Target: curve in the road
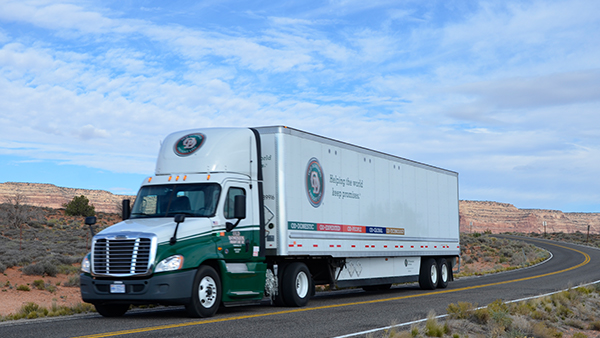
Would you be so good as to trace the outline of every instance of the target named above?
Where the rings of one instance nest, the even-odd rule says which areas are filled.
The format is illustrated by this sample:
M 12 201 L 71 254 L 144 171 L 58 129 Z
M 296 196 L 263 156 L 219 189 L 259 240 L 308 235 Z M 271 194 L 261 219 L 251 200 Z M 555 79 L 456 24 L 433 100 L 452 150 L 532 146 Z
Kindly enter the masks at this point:
M 364 301 L 352 302 L 338 304 L 278 311 L 260 314 L 246 315 L 224 318 L 214 318 L 205 320 L 182 323 L 155 326 L 95 334 L 77 337 L 78 338 L 90 338 L 111 337 L 129 334 L 140 333 L 163 330 L 186 327 L 202 325 L 213 323 L 232 321 L 286 314 L 296 313 L 319 310 L 345 307 L 359 305 L 387 302 L 413 298 L 444 294 L 476 289 L 530 280 L 564 273 L 581 267 L 589 263 L 591 259 L 587 253 L 579 250 L 554 243 L 538 241 L 529 239 L 528 241 L 532 241 L 551 245 L 579 253 L 584 257 L 584 260 L 579 264 L 560 270 L 542 274 L 520 278 L 491 283 L 476 285 L 453 289 L 449 289 L 409 295 Z

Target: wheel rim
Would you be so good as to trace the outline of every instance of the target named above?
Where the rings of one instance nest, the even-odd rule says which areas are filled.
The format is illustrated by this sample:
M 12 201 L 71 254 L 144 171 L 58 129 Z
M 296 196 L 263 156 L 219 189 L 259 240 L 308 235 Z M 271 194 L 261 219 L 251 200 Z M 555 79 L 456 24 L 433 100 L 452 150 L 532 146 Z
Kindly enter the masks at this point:
M 300 271 L 296 277 L 296 291 L 297 295 L 301 298 L 303 298 L 307 295 L 309 288 L 309 282 L 307 274 L 303 271 Z
M 217 296 L 217 288 L 214 279 L 209 276 L 204 276 L 200 282 L 198 290 L 198 297 L 202 306 L 206 308 L 210 308 L 215 304 Z
M 436 264 L 432 264 L 430 271 L 430 276 L 432 284 L 436 285 L 438 277 L 437 271 L 437 269 L 435 265 Z
M 448 279 L 448 269 L 446 264 L 443 264 L 441 267 L 441 278 L 442 282 L 446 282 Z

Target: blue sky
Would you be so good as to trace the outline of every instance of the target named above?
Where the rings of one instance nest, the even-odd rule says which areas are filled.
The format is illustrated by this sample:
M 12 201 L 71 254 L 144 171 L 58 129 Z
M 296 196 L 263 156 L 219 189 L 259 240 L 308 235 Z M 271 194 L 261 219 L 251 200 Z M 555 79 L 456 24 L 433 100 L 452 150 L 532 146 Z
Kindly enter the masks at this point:
M 600 22 L 600 2 L 594 0 L 542 1 L 185 1 L 88 1 L 0 0 L 0 182 L 39 182 L 79 188 L 104 189 L 115 193 L 134 194 L 143 177 L 152 175 L 160 141 L 171 132 L 196 127 L 285 125 L 460 172 L 460 199 L 506 202 L 521 208 L 538 208 L 600 213 Z

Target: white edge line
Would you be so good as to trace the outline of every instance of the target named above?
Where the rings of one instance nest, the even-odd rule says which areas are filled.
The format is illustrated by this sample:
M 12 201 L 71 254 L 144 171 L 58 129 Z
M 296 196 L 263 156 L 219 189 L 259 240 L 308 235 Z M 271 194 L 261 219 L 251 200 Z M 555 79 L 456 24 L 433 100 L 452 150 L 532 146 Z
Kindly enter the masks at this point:
M 390 329 L 393 328 L 405 326 L 423 322 L 427 320 L 427 318 L 413 321 L 379 328 L 358 332 L 340 336 L 336 336 L 332 338 L 340 338 L 353 337 Z M 506 302 L 507 303 L 511 303 L 529 300 L 531 299 L 545 297 L 575 288 L 570 286 L 569 288 L 552 292 L 550 293 L 534 296 L 513 300 Z M 524 268 L 525 269 L 540 265 L 545 263 L 550 260 L 553 256 L 552 252 L 548 251 L 551 256 L 547 259 L 535 265 Z M 596 281 L 592 282 L 575 287 L 582 287 L 595 284 L 600 283 L 600 279 Z M 437 319 L 443 318 L 449 316 L 447 314 L 433 317 Z M 518 271 L 524 269 L 517 269 L 515 270 L 505 271 L 507 272 Z M 488 307 L 486 306 L 473 309 L 476 310 Z M 481 276 L 476 277 L 484 277 L 485 275 Z
M 340 338 L 353 337 L 390 329 L 398 327 L 406 326 L 426 321 L 429 318 L 422 319 L 413 321 L 379 328 L 358 332 L 340 336 L 332 337 L 335 338 Z M 583 287 L 595 284 L 600 283 L 600 280 L 598 280 L 593 282 L 561 290 L 555 291 L 550 293 L 534 296 L 519 299 L 506 302 L 507 303 L 512 303 L 524 301 L 537 298 L 545 297 L 575 288 Z M 436 319 L 440 319 L 448 316 L 448 314 L 433 317 Z M 488 306 L 482 306 L 472 310 L 477 310 L 482 309 Z

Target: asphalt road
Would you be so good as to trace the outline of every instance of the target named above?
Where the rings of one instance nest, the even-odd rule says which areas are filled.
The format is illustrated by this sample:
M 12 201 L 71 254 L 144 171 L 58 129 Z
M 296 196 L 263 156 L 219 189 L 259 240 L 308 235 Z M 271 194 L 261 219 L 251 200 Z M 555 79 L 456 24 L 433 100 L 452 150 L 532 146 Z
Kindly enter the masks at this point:
M 361 290 L 342 290 L 317 294 L 305 308 L 286 308 L 261 305 L 222 309 L 215 317 L 201 320 L 187 318 L 183 307 L 173 307 L 131 311 L 121 318 L 104 318 L 97 314 L 0 323 L 0 338 L 45 337 L 112 337 L 117 336 L 138 337 L 335 337 L 425 318 L 430 311 L 444 315 L 448 304 L 463 301 L 485 305 L 497 299 L 508 301 L 547 293 L 599 280 L 600 274 L 597 267 L 600 262 L 600 250 L 565 243 L 528 239 L 527 241 L 552 252 L 553 256 L 549 261 L 534 267 L 481 277 L 463 278 L 450 283 L 448 288 L 431 291 L 420 290 L 416 284 L 399 286 L 384 292 L 365 292 Z

